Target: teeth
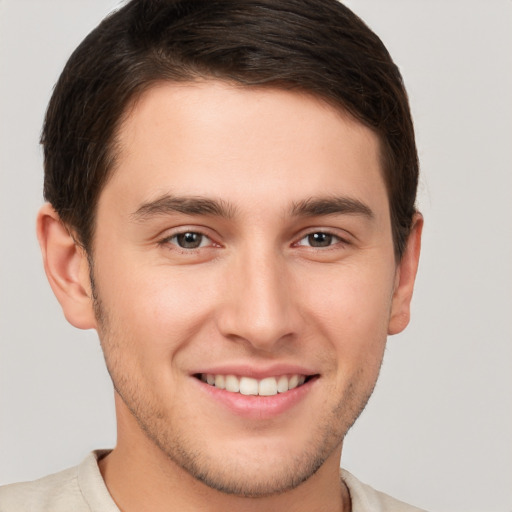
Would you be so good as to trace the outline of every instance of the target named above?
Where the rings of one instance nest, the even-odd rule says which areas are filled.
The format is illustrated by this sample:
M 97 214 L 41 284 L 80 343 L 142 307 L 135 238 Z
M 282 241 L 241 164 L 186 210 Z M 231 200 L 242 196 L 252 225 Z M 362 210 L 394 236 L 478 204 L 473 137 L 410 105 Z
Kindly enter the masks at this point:
M 284 376 L 280 376 L 277 382 L 277 390 L 280 394 L 289 390 L 289 380 L 287 376 L 283 375 Z
M 224 375 L 216 375 L 215 378 L 215 387 L 219 388 L 220 389 L 225 389 L 225 379 Z
M 232 375 L 228 375 L 225 379 L 225 388 L 227 391 L 234 392 L 236 393 L 240 391 L 240 382 L 238 378 L 236 376 Z
M 259 380 L 248 377 L 238 377 L 234 375 L 210 374 L 201 374 L 199 379 L 213 386 L 231 392 L 246 395 L 273 396 L 279 393 L 283 393 L 304 384 L 306 376 L 297 374 L 289 375 L 284 375 L 277 377 L 269 377 Z
M 247 377 L 242 377 L 240 380 L 240 393 L 244 395 L 258 395 L 258 381 L 255 379 Z
M 292 375 L 289 380 L 289 384 L 288 385 L 289 389 L 293 389 L 297 387 L 298 386 L 299 378 L 297 375 Z
M 273 376 L 268 378 L 262 379 L 259 383 L 259 388 L 258 386 L 260 396 L 271 396 L 276 395 L 278 391 L 277 388 L 277 381 Z

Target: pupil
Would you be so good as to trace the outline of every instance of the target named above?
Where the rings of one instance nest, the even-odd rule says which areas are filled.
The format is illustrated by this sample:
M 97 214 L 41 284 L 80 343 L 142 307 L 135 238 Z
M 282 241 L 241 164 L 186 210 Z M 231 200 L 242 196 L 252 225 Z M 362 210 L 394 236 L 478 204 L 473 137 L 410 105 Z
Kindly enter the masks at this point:
M 331 245 L 332 241 L 332 235 L 331 235 L 327 233 L 314 233 L 308 236 L 308 240 L 311 246 L 316 247 L 326 247 L 330 245 Z
M 177 235 L 177 240 L 180 247 L 185 248 L 197 248 L 200 246 L 202 239 L 202 235 L 197 233 L 188 232 Z

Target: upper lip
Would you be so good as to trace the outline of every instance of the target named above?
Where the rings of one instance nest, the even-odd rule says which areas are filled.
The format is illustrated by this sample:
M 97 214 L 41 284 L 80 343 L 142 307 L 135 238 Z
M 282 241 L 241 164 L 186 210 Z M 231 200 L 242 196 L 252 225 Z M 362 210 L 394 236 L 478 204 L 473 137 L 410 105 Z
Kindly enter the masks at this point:
M 193 375 L 204 374 L 244 376 L 253 378 L 259 380 L 269 377 L 277 377 L 283 375 L 299 375 L 310 376 L 319 374 L 310 368 L 301 365 L 291 364 L 274 364 L 263 367 L 259 367 L 252 364 L 232 364 L 214 365 L 197 369 L 197 370 L 190 373 Z

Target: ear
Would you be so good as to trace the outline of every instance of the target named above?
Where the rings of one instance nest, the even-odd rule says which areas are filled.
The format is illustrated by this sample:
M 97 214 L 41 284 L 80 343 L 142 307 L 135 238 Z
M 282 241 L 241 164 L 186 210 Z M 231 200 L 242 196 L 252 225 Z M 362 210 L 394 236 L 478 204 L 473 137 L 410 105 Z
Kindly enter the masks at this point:
M 391 335 L 402 332 L 408 324 L 410 319 L 410 305 L 412 298 L 415 280 L 419 262 L 421 243 L 421 237 L 423 226 L 423 218 L 421 214 L 417 213 L 413 219 L 413 224 L 403 256 L 397 268 L 396 274 L 394 291 L 392 301 L 391 313 L 388 328 L 388 334 Z
M 63 310 L 66 319 L 74 326 L 81 329 L 97 328 L 95 318 L 89 274 L 89 264 L 85 250 L 76 243 L 72 235 L 63 223 L 59 216 L 50 204 L 45 204 L 39 211 L 37 219 L 37 235 L 42 254 L 45 272 L 51 287 Z

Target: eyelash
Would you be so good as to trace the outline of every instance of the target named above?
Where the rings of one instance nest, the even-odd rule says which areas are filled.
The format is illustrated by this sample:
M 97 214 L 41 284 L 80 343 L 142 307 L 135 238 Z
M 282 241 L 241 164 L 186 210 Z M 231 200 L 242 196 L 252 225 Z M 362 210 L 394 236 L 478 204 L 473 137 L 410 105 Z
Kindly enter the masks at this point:
M 319 250 L 331 248 L 338 245 L 348 245 L 348 241 L 333 233 L 326 231 L 313 231 L 303 236 L 299 241 L 294 244 L 296 246 L 308 247 Z M 311 245 L 312 240 L 310 238 L 315 237 L 319 238 L 323 237 L 327 237 L 328 241 L 328 244 L 323 246 L 316 246 Z M 305 245 L 301 243 L 303 241 L 307 239 L 310 245 Z M 319 234 L 322 237 L 318 237 Z
M 216 243 L 206 234 L 196 230 L 184 230 L 166 237 L 159 242 L 159 245 L 164 246 L 174 245 L 180 252 L 189 252 L 210 247 L 221 247 Z M 303 235 L 297 242 L 293 243 L 293 247 L 308 247 L 315 250 L 327 250 L 339 245 L 343 246 L 350 245 L 347 240 L 331 232 L 327 231 L 316 230 Z M 179 244 L 179 237 L 186 237 L 189 235 L 201 238 L 197 247 L 184 247 Z M 312 237 L 316 237 L 322 243 L 322 237 L 327 237 L 327 245 L 323 245 L 317 246 L 311 245 Z M 309 244 L 302 244 L 303 240 L 308 240 Z M 194 241 L 190 239 L 190 243 L 193 245 Z M 208 241 L 207 246 L 202 244 Z
M 204 248 L 210 246 L 218 246 L 209 236 L 199 231 L 189 230 L 185 230 L 180 232 L 172 234 L 171 236 L 166 237 L 160 241 L 159 240 L 159 245 L 172 245 L 176 247 L 179 251 L 187 252 Z M 177 244 L 179 237 L 185 237 L 188 235 L 198 236 L 202 238 L 201 239 L 197 247 L 183 247 Z M 210 243 L 206 246 L 202 244 L 205 240 L 209 240 Z M 173 243 L 173 240 L 176 240 L 176 243 Z M 193 241 L 189 242 L 193 244 Z

